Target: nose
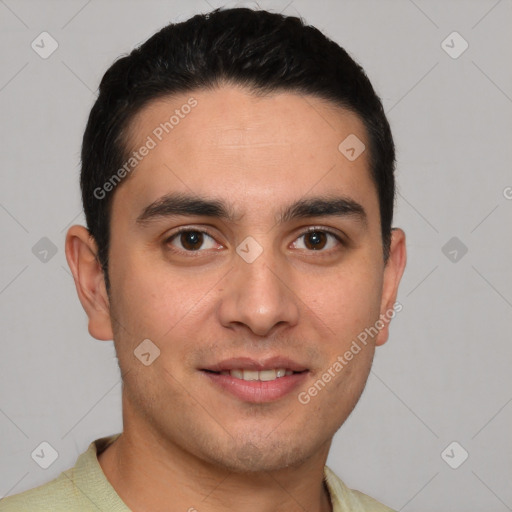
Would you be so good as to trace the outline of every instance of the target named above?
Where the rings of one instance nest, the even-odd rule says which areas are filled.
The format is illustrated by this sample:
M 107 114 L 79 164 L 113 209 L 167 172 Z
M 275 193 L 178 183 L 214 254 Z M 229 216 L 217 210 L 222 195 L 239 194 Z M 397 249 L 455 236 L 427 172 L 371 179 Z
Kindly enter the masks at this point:
M 270 250 L 264 250 L 262 254 L 250 264 L 240 257 L 236 256 L 234 269 L 228 274 L 226 285 L 223 289 L 219 310 L 220 320 L 225 327 L 244 326 L 259 336 L 268 336 L 278 329 L 296 325 L 299 318 L 299 298 L 294 290 L 292 275 L 290 269 L 284 261 L 280 261 L 272 255 Z

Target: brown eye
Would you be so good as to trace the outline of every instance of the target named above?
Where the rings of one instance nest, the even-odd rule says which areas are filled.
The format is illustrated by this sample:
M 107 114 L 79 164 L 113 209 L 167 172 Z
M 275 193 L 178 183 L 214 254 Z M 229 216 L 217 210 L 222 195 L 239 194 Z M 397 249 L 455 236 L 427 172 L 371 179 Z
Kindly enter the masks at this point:
M 327 239 L 326 233 L 317 231 L 313 231 L 304 235 L 305 241 L 305 245 L 308 249 L 317 250 L 323 249 L 326 244 Z
M 215 248 L 215 241 L 211 236 L 204 232 L 197 230 L 183 230 L 171 236 L 167 241 L 170 244 L 174 247 L 180 250 L 189 252 L 194 251 L 198 251 L 202 249 L 210 249 Z
M 190 232 L 180 233 L 180 241 L 183 247 L 187 250 L 198 250 L 201 246 L 203 242 L 203 234 L 199 232 L 189 231 Z
M 320 251 L 325 252 L 330 249 L 334 248 L 338 245 L 343 245 L 341 239 L 336 235 L 328 231 L 318 229 L 316 230 L 311 230 L 302 234 L 293 244 L 294 248 L 299 249 L 305 249 L 309 251 Z

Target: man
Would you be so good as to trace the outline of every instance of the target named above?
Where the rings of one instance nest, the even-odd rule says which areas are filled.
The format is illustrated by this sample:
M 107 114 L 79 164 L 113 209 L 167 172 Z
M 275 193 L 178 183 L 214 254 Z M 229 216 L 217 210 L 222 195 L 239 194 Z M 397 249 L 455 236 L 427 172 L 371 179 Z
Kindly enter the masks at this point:
M 391 226 L 394 197 L 394 145 L 382 106 L 363 70 L 339 46 L 296 18 L 246 9 L 217 10 L 162 29 L 139 48 L 112 65 L 101 81 L 99 96 L 91 112 L 83 139 L 81 186 L 87 227 L 71 226 L 66 237 L 66 254 L 81 302 L 89 318 L 89 333 L 98 340 L 114 340 L 123 380 L 123 433 L 94 441 L 72 469 L 50 483 L 0 501 L 0 510 L 219 511 L 390 511 L 388 507 L 359 492 L 351 490 L 325 465 L 333 436 L 353 410 L 365 386 L 376 347 L 387 341 L 389 322 L 394 315 L 398 287 L 406 262 L 405 233 Z

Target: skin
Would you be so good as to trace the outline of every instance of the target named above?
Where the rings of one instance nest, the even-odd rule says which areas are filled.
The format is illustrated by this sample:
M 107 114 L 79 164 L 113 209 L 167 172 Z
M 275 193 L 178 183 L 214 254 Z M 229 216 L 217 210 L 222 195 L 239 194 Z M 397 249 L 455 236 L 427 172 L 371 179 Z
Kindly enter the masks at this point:
M 258 512 L 332 510 L 322 477 L 332 438 L 354 408 L 366 384 L 375 348 L 388 340 L 388 323 L 306 406 L 297 399 L 298 392 L 308 389 L 349 347 L 358 334 L 392 308 L 406 263 L 405 233 L 394 228 L 389 261 L 384 266 L 377 190 L 369 175 L 367 151 L 351 163 L 338 149 L 340 142 L 353 133 L 368 146 L 362 121 L 355 115 L 315 97 L 280 92 L 258 98 L 242 88 L 225 85 L 215 90 L 200 90 L 159 100 L 144 108 L 131 125 L 130 141 L 134 149 L 140 147 L 152 131 L 193 95 L 199 104 L 149 153 L 115 191 L 112 206 L 109 274 L 112 288 L 109 298 L 96 257 L 96 245 L 82 225 L 69 228 L 65 251 L 82 304 L 89 318 L 89 334 L 100 340 L 114 340 L 123 379 L 123 435 L 98 457 L 101 467 L 118 494 L 132 510 L 187 510 L 210 511 L 241 510 Z M 214 387 L 199 369 L 233 356 L 246 356 L 261 359 L 276 355 L 288 357 L 310 369 L 303 387 L 272 403 L 247 403 Z M 141 226 L 136 219 L 146 207 L 163 195 L 172 192 L 194 193 L 228 202 L 236 217 L 231 221 L 196 216 L 162 217 Z M 366 226 L 356 218 L 327 216 L 275 222 L 281 210 L 296 200 L 321 195 L 345 195 L 361 204 L 367 213 Z M 179 226 L 209 231 L 200 250 L 186 253 L 179 236 L 167 241 Z M 160 357 L 145 367 L 132 352 L 145 339 L 150 339 L 161 349 Z M 250 265 L 236 253 L 236 247 L 249 235 L 264 248 L 260 256 Z M 310 227 L 334 231 L 346 244 L 327 234 L 325 249 L 313 250 L 305 231 Z

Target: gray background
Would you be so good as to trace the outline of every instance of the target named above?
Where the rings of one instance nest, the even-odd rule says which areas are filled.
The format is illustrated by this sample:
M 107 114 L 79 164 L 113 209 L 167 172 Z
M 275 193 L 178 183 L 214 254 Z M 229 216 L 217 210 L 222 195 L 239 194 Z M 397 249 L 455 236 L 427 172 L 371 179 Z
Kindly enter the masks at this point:
M 346 483 L 401 511 L 512 511 L 512 404 L 511 350 L 512 292 L 512 222 L 512 57 L 512 4 L 511 0 L 449 1 L 287 1 L 260 2 L 261 7 L 303 17 L 347 49 L 363 65 L 383 101 L 398 146 L 398 193 L 395 223 L 407 233 L 408 263 L 398 297 L 404 308 L 393 320 L 389 342 L 377 350 L 375 363 L 362 399 L 334 440 L 328 463 Z M 0 363 L 0 496 L 17 493 L 46 482 L 71 466 L 92 440 L 122 430 L 120 378 L 112 342 L 98 342 L 88 335 L 86 317 L 79 303 L 63 251 L 64 234 L 71 223 L 83 223 L 78 187 L 80 138 L 102 74 L 118 55 L 126 53 L 164 25 L 225 4 L 215 1 L 28 1 L 0 0 L 0 55 L 1 163 L 0 222 L 2 231 L 0 301 L 2 316 L 2 352 Z M 30 456 L 43 440 L 51 444 L 60 455 L 48 469 L 41 469 Z M 30 46 L 46 30 L 60 45 L 48 59 L 41 58 Z M 470 46 L 457 59 L 450 56 L 464 48 L 458 36 L 445 39 L 456 30 Z M 48 244 L 46 237 L 55 245 L 56 254 L 42 252 Z M 443 458 L 441 454 L 453 440 L 459 444 Z M 470 455 L 456 470 L 451 468 L 462 460 L 463 449 Z M 454 236 L 454 246 L 443 247 Z

